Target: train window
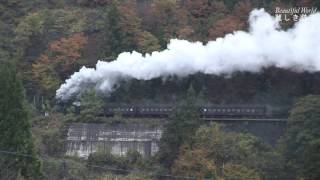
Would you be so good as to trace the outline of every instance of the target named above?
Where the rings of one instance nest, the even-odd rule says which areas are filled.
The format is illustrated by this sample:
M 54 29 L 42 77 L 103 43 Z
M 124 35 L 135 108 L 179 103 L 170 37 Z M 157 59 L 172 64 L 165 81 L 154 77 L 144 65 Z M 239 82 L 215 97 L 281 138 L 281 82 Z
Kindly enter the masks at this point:
M 230 112 L 230 109 L 227 109 L 227 112 Z
M 242 111 L 239 109 L 237 109 L 237 112 L 240 113 Z
M 255 109 L 252 109 L 252 113 L 255 113 Z
M 216 110 L 219 112 L 222 110 L 220 109 Z
M 133 108 L 130 108 L 130 111 L 133 111 Z
M 204 108 L 203 111 L 206 112 L 207 110 L 208 109 Z
M 225 109 L 222 109 L 222 112 L 225 112 Z
M 215 110 L 217 109 L 212 109 L 213 112 L 217 111 Z

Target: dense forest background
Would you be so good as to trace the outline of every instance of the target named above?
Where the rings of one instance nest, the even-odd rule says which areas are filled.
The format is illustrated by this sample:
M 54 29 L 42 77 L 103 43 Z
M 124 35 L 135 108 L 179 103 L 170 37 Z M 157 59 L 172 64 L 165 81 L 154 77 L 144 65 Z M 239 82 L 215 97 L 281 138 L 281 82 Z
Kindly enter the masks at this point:
M 315 180 L 320 178 L 318 153 L 320 145 L 319 125 L 320 103 L 320 73 L 298 72 L 288 69 L 281 69 L 273 67 L 265 68 L 261 73 L 236 72 L 230 76 L 221 76 L 197 74 L 185 78 L 171 77 L 142 81 L 135 80 L 125 81 L 109 96 L 92 91 L 80 97 L 76 97 L 66 104 L 62 104 L 55 99 L 55 92 L 68 77 L 83 66 L 94 67 L 97 60 L 112 61 L 122 52 L 138 51 L 144 54 L 165 49 L 169 40 L 175 38 L 206 43 L 237 30 L 247 31 L 249 12 L 255 8 L 263 8 L 273 15 L 276 7 L 288 8 L 297 6 L 316 7 L 320 8 L 320 0 L 87 0 L 1 0 L 0 5 L 0 80 L 0 131 L 2 139 L 0 145 L 19 157 L 14 159 L 9 154 L 0 160 L 0 169 L 8 169 L 14 179 L 62 179 L 186 179 L 191 177 L 197 179 L 241 180 L 252 179 L 256 180 L 297 179 Z M 174 112 L 165 124 L 156 120 L 148 120 L 154 125 L 162 124 L 165 131 L 158 156 L 145 160 L 136 152 L 130 152 L 127 157 L 117 157 L 103 153 L 94 153 L 86 160 L 64 156 L 64 140 L 67 126 L 69 122 L 114 123 L 147 123 L 138 119 L 133 120 L 121 118 L 121 115 L 109 119 L 97 116 L 103 105 L 109 103 L 181 103 L 186 112 Z M 272 147 L 251 134 L 243 133 L 225 132 L 219 124 L 205 125 L 199 121 L 196 109 L 197 105 L 206 103 L 223 104 L 266 104 L 275 107 L 284 107 L 285 113 L 293 106 L 289 114 L 289 129 L 276 147 Z M 81 101 L 82 111 L 77 115 L 71 101 Z M 281 26 L 285 29 L 294 26 L 293 22 L 282 22 Z M 0 170 L 0 179 L 7 176 Z M 25 161 L 30 157 L 35 161 Z M 16 166 L 6 167 L 12 163 Z
M 49 101 L 54 104 L 55 91 L 67 78 L 82 66 L 94 67 L 98 59 L 110 61 L 116 58 L 119 53 L 133 50 L 144 53 L 165 49 L 170 39 L 175 38 L 198 41 L 205 43 L 237 30 L 247 30 L 248 15 L 253 8 L 265 8 L 269 13 L 274 14 L 275 7 L 285 7 L 302 6 L 315 7 L 319 5 L 318 1 L 304 0 L 263 0 L 240 1 L 228 0 L 164 0 L 160 1 L 154 0 L 117 1 L 109 0 L 38 1 L 34 0 L 28 1 L 13 0 L 1 2 L 0 27 L 1 41 L 0 57 L 17 61 L 19 71 L 23 77 L 23 81 L 29 101 L 41 98 Z M 311 93 L 319 93 L 320 74 L 299 73 L 270 67 L 258 74 L 243 72 L 237 72 L 230 77 L 221 77 L 199 74 L 183 79 L 176 77 L 146 81 L 135 81 L 125 82 L 107 101 L 130 102 L 145 100 L 168 102 L 181 98 L 191 84 L 208 101 L 214 103 L 269 103 L 274 104 L 289 103 L 296 97 Z M 293 22 L 282 23 L 283 28 L 291 27 Z

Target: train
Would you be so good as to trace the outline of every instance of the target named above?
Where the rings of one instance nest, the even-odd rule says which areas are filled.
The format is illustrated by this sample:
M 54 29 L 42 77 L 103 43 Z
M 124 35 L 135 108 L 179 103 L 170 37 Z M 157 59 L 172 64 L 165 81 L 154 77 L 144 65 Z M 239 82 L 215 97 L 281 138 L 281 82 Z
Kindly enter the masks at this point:
M 272 115 L 269 109 L 266 105 L 207 105 L 205 106 L 201 106 L 198 108 L 199 112 L 201 118 L 267 118 Z M 146 117 L 165 118 L 169 116 L 175 109 L 180 108 L 175 106 L 167 105 L 111 105 L 104 107 L 103 116 L 110 117 L 114 116 L 117 114 L 127 117 Z

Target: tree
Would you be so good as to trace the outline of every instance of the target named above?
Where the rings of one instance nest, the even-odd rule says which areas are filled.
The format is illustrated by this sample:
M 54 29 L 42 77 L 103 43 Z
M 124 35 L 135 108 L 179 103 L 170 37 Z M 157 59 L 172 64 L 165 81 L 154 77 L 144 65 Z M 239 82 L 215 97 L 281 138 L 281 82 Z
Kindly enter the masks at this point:
M 199 179 L 207 178 L 220 179 L 218 178 L 227 179 L 237 179 L 241 180 L 252 179 L 258 180 L 263 179 L 285 179 L 281 174 L 284 169 L 281 162 L 282 158 L 272 149 L 256 137 L 249 134 L 229 132 L 224 131 L 221 125 L 215 123 L 210 126 L 203 126 L 198 129 L 194 137 L 194 145 L 186 144 L 182 145 L 177 159 L 176 159 L 172 168 L 172 172 L 176 175 L 185 176 L 194 176 Z
M 116 56 L 120 53 L 125 51 L 130 52 L 137 49 L 136 38 L 141 31 L 140 28 L 141 23 L 141 19 L 139 18 L 135 7 L 135 3 L 130 1 L 123 3 L 114 0 L 109 2 L 110 4 L 107 10 L 107 23 L 105 24 L 104 41 L 106 51 L 105 52 L 105 56 L 109 57 L 112 56 Z
M 182 105 L 178 106 L 173 114 L 169 118 L 169 122 L 165 125 L 164 129 L 164 133 L 161 139 L 160 148 L 159 159 L 162 165 L 166 167 L 171 168 L 172 165 L 175 159 L 177 158 L 181 145 L 185 143 L 192 144 L 193 142 L 193 137 L 197 129 L 200 125 L 199 116 L 199 109 L 195 103 L 196 94 L 192 86 L 190 86 L 187 95 L 185 102 L 182 103 Z
M 221 19 L 221 18 L 226 12 L 226 8 L 223 1 L 219 1 L 197 0 L 188 0 L 185 2 L 185 6 L 188 11 L 190 18 L 191 24 L 197 36 L 197 40 L 206 41 L 208 41 L 208 30 L 215 19 Z
M 91 122 L 98 121 L 102 118 L 98 116 L 103 113 L 103 101 L 101 96 L 94 91 L 96 90 L 92 90 L 82 95 L 82 96 L 80 100 L 81 104 L 79 107 L 75 107 L 78 108 L 80 108 L 80 112 L 78 118 L 79 121 L 84 122 L 89 121 Z
M 158 39 L 150 33 L 146 31 L 142 31 L 144 32 L 139 33 L 137 37 L 137 51 L 144 54 L 146 53 L 150 53 L 154 51 L 160 50 L 160 47 Z
M 173 174 L 188 176 L 192 177 L 194 176 L 199 179 L 210 178 L 216 178 L 216 174 L 217 168 L 215 162 L 210 159 L 209 156 L 210 155 L 207 150 L 203 149 L 191 149 L 185 146 L 186 147 L 182 147 L 180 151 L 179 156 L 176 160 L 172 169 Z
M 91 11 L 74 7 L 75 8 L 57 9 L 44 8 L 40 10 L 30 12 L 25 16 L 21 18 L 18 24 L 14 29 L 15 35 L 13 39 L 15 43 L 14 45 L 16 54 L 19 59 L 18 68 L 22 75 L 24 86 L 28 95 L 31 94 L 33 95 L 43 93 L 43 88 L 42 92 L 38 92 L 39 86 L 39 79 L 34 77 L 33 69 L 32 65 L 39 63 L 41 58 L 45 56 L 49 57 L 48 50 L 48 45 L 53 42 L 59 41 L 63 38 L 67 39 L 76 34 L 83 32 L 92 31 L 92 30 L 100 27 L 98 22 L 101 22 L 104 17 L 97 16 L 97 11 Z M 46 75 L 47 82 L 53 81 L 54 83 L 50 86 L 57 84 L 55 75 L 51 73 L 51 77 Z M 40 63 L 47 71 L 52 71 L 45 67 L 48 65 L 44 63 Z M 51 4 L 57 1 L 50 3 Z
M 32 73 L 34 80 L 36 80 L 38 84 L 41 88 L 42 93 L 49 95 L 53 93 L 58 87 L 61 81 L 58 75 L 54 70 L 53 64 L 52 64 L 47 56 L 41 56 L 38 62 L 33 64 L 32 67 Z
M 158 38 L 161 46 L 165 47 L 171 38 L 177 38 L 179 33 L 180 29 L 185 27 L 187 24 L 187 13 L 185 9 L 181 8 L 177 0 L 157 0 L 152 2 L 147 12 L 145 20 L 146 28 Z
M 67 78 L 70 73 L 74 71 L 74 68 L 79 64 L 78 60 L 79 61 L 82 55 L 81 52 L 86 44 L 87 44 L 87 39 L 84 35 L 83 33 L 76 33 L 71 36 L 66 38 L 62 38 L 56 41 L 51 42 L 48 46 L 48 50 L 46 54 L 44 54 L 40 57 L 40 61 L 42 59 L 48 59 L 50 64 L 53 64 L 55 72 L 57 72 L 58 73 L 60 78 L 63 79 Z
M 246 27 L 246 23 L 249 16 L 250 11 L 252 10 L 252 6 L 250 2 L 248 1 L 240 1 L 235 7 L 233 11 L 233 12 L 226 16 L 215 21 L 208 31 L 209 34 L 208 37 L 210 40 L 214 40 L 219 37 L 223 37 L 224 35 L 228 33 L 232 33 L 234 31 L 243 29 Z
M 258 172 L 256 170 L 252 169 L 250 169 L 242 165 L 234 164 L 226 164 L 224 167 L 224 178 L 227 180 L 249 180 L 247 179 L 254 180 L 260 180 L 262 179 Z
M 1 165 L 0 179 L 15 179 L 19 176 L 22 176 L 27 179 L 38 179 L 40 174 L 40 163 L 35 154 L 31 132 L 31 127 L 26 106 L 22 84 L 13 64 L 6 62 L 2 62 L 0 68 L 0 138 L 0 146 L 2 151 L 7 151 L 15 153 L 28 155 L 30 157 L 1 154 L 0 167 Z
M 320 147 L 320 95 L 309 95 L 302 98 L 297 102 L 293 108 L 290 113 L 287 133 L 284 139 L 285 145 L 284 155 L 287 161 L 287 166 L 293 170 L 290 172 L 297 172 L 295 176 L 305 179 L 315 180 L 320 178 L 320 173 L 319 169 L 320 163 L 320 157 L 319 153 Z
M 87 42 L 87 38 L 85 37 L 83 33 L 78 33 L 66 38 L 62 38 L 49 44 L 47 52 L 41 55 L 37 62 L 32 65 L 32 72 L 33 76 L 38 82 L 44 93 L 48 95 L 52 95 L 54 91 L 59 87 L 60 82 L 67 78 L 79 65 L 79 61 L 82 56 L 81 50 L 82 51 Z

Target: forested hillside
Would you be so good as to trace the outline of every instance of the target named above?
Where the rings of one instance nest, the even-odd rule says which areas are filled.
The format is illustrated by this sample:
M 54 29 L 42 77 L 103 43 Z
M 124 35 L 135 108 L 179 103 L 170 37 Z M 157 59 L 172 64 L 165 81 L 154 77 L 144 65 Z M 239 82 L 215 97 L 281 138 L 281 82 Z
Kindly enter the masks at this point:
M 199 41 L 205 44 L 238 30 L 248 31 L 248 20 L 250 12 L 256 8 L 263 8 L 273 16 L 276 7 L 288 8 L 293 7 L 320 7 L 320 0 L 83 0 L 1 0 L 0 5 L 0 66 L 0 104 L 0 128 L 1 142 L 0 153 L 7 153 L 0 161 L 0 178 L 17 179 L 138 179 L 200 179 L 243 180 L 248 179 L 259 180 L 296 179 L 315 180 L 320 178 L 319 168 L 319 115 L 320 73 L 300 71 L 275 67 L 265 67 L 258 73 L 242 71 L 222 76 L 198 73 L 185 77 L 172 76 L 164 78 L 155 78 L 147 81 L 133 79 L 121 82 L 112 94 L 105 94 L 93 90 L 75 97 L 66 102 L 61 102 L 55 98 L 57 89 L 75 72 L 83 66 L 94 68 L 98 60 L 114 61 L 120 53 L 136 51 L 145 54 L 166 49 L 171 39 L 182 39 L 192 42 Z M 108 153 L 98 152 L 91 155 L 86 160 L 74 157 L 65 157 L 65 137 L 68 125 L 75 122 L 114 124 L 145 124 L 164 127 L 164 135 L 160 145 L 160 152 L 154 157 L 145 160 L 138 152 L 130 152 L 127 157 L 117 157 Z M 276 147 L 271 146 L 252 134 L 223 131 L 223 125 L 215 124 L 205 124 L 198 119 L 197 109 L 200 104 L 250 104 L 267 105 L 276 109 L 289 120 L 287 132 Z M 112 118 L 100 117 L 103 107 L 107 104 L 126 104 L 175 104 L 186 112 L 176 111 L 164 122 L 160 120 L 127 119 L 118 114 Z M 294 22 L 280 22 L 282 29 L 287 29 L 293 26 Z M 74 101 L 81 102 L 81 112 L 77 112 Z M 15 160 L 11 155 L 19 156 Z M 24 160 L 31 157 L 32 161 Z
M 133 50 L 144 53 L 165 49 L 169 40 L 173 38 L 184 39 L 194 41 L 208 42 L 236 30 L 246 30 L 249 12 L 254 8 L 262 7 L 273 14 L 276 7 L 307 6 L 316 6 L 318 1 L 210 1 L 206 0 L 188 1 L 165 0 L 161 1 L 112 1 L 102 0 L 88 1 L 82 0 L 76 1 L 17 1 L 5 1 L 1 3 L 1 57 L 18 61 L 18 69 L 22 75 L 27 95 L 30 101 L 35 96 L 42 96 L 53 103 L 55 92 L 61 83 L 82 66 L 93 67 L 98 59 L 103 59 L 109 61 L 116 58 L 119 53 Z M 295 73 L 285 70 L 269 68 L 259 74 L 241 73 L 236 73 L 230 78 L 198 75 L 183 79 L 175 77 L 166 80 L 158 79 L 145 82 L 135 81 L 130 82 L 116 92 L 111 100 L 118 101 L 134 101 L 143 97 L 148 99 L 169 100 L 174 95 L 177 99 L 186 88 L 191 84 L 211 101 L 215 103 L 234 102 L 251 102 L 282 101 L 273 97 L 280 97 L 285 101 L 291 101 L 286 98 L 299 96 L 310 93 L 316 93 L 320 90 L 315 86 L 320 82 L 317 74 L 312 76 L 306 73 Z M 290 26 L 290 24 L 283 24 L 283 26 Z M 289 82 L 288 78 L 294 80 Z

